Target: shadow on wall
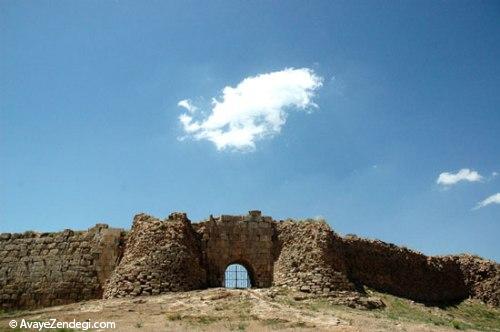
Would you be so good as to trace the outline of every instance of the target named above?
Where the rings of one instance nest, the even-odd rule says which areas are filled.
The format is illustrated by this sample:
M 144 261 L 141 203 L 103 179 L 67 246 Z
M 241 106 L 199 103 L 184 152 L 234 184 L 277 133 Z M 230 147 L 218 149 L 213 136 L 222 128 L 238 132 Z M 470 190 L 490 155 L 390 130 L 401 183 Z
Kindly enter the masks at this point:
M 353 236 L 348 236 L 344 238 L 336 237 L 344 253 L 348 277 L 359 285 L 365 285 L 377 290 L 428 304 L 448 303 L 452 304 L 470 297 L 478 299 L 486 303 L 496 306 L 500 306 L 500 264 L 470 255 L 444 256 L 426 256 L 417 252 L 380 241 L 364 239 Z

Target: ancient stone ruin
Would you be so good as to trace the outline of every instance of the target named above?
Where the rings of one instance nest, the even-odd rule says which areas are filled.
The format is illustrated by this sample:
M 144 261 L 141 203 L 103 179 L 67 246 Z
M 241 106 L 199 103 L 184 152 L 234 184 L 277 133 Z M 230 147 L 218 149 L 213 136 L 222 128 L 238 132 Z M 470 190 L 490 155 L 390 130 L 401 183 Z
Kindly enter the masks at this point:
M 340 292 L 363 292 L 363 286 L 426 303 L 446 303 L 473 297 L 494 306 L 500 306 L 500 265 L 476 256 L 466 255 L 429 257 L 417 252 L 379 241 L 363 239 L 353 236 L 342 237 L 333 232 L 325 221 L 308 220 L 302 221 L 276 221 L 258 211 L 250 211 L 248 215 L 240 216 L 223 215 L 192 224 L 185 213 L 173 213 L 163 221 L 145 214 L 135 215 L 131 231 L 111 228 L 104 224 L 99 224 L 87 231 L 76 232 L 69 230 L 56 233 L 44 233 L 26 232 L 22 234 L 0 234 L 0 303 L 2 308 L 29 308 L 62 304 L 99 298 L 142 296 L 223 286 L 226 268 L 233 263 L 241 264 L 247 269 L 252 287 L 283 287 L 312 296 L 326 296 Z

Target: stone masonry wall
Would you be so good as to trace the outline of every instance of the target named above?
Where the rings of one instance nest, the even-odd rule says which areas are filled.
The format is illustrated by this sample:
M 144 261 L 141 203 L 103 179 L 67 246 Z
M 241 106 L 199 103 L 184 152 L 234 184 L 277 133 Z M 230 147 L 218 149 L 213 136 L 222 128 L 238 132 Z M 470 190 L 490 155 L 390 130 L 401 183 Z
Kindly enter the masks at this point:
M 228 265 L 235 263 L 245 266 L 249 274 L 252 287 L 270 287 L 272 282 L 274 255 L 274 244 L 275 224 L 270 217 L 262 217 L 259 211 L 252 211 L 248 216 L 231 216 L 223 215 L 217 218 L 210 218 L 205 222 L 198 224 L 197 228 L 202 237 L 202 252 L 206 265 L 209 287 L 223 287 L 225 271 Z
M 309 293 L 327 294 L 333 291 L 354 290 L 354 285 L 347 279 L 345 262 L 342 251 L 335 250 L 337 238 L 326 223 L 312 220 L 300 222 L 286 221 L 277 224 L 279 255 L 274 265 L 274 285 L 287 287 Z
M 471 297 L 496 306 L 500 305 L 500 265 L 494 262 L 470 255 L 440 256 L 426 256 L 420 253 L 377 240 L 362 239 L 355 236 L 349 236 L 341 239 L 349 278 L 358 283 L 385 292 L 423 302 L 439 302 L 456 301 Z
M 380 241 L 374 241 L 351 236 L 342 238 L 349 277 L 354 281 L 381 291 L 423 302 L 441 302 L 459 300 L 469 297 L 468 288 L 465 283 L 460 268 L 451 257 L 429 257 L 417 252 Z
M 109 228 L 103 224 L 98 224 L 94 227 L 84 232 L 74 232 L 70 230 L 54 233 L 38 233 L 29 231 L 22 234 L 14 234 L 4 233 L 0 235 L 0 308 L 28 307 L 29 308 L 63 304 L 102 297 L 102 286 L 117 263 L 121 254 L 120 247 L 122 235 L 122 230 Z
M 300 221 L 277 221 L 261 215 L 260 211 L 251 211 L 247 216 L 232 216 L 224 215 L 192 225 L 185 213 L 173 213 L 164 221 L 144 214 L 135 215 L 130 233 L 100 223 L 87 231 L 75 232 L 68 230 L 56 233 L 0 234 L 0 308 L 25 308 L 63 304 L 90 299 L 159 294 L 172 291 L 183 291 L 223 286 L 225 270 L 229 264 L 238 263 L 247 267 L 253 287 L 279 286 L 313 294 L 323 295 L 338 291 L 355 291 L 363 286 L 422 302 L 444 303 L 472 297 L 496 306 L 500 306 L 500 265 L 476 256 L 466 255 L 433 257 L 380 241 L 364 239 L 355 236 L 339 237 L 325 222 L 312 220 Z
M 463 279 L 468 289 L 470 297 L 478 299 L 493 306 L 500 306 L 500 264 L 479 257 L 466 254 L 455 256 L 451 256 L 453 260 L 457 263 L 461 270 Z
M 206 281 L 206 272 L 203 268 L 200 247 L 200 239 L 191 226 L 191 223 L 183 213 L 172 213 L 167 220 L 160 220 L 144 214 L 135 215 L 125 248 L 124 255 L 119 265 L 112 274 L 105 287 L 104 298 L 159 294 L 170 291 L 187 291 L 205 287 Z

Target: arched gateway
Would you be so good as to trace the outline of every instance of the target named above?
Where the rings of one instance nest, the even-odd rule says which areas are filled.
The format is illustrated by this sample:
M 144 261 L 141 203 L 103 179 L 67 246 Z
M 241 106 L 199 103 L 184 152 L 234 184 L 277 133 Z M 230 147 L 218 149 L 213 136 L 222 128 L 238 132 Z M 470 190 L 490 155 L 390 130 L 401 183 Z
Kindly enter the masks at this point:
M 270 217 L 262 216 L 260 211 L 250 211 L 248 215 L 240 216 L 223 215 L 197 223 L 191 223 L 185 213 L 171 213 L 166 221 L 142 214 L 136 216 L 129 234 L 123 257 L 106 284 L 104 291 L 104 297 L 116 297 L 159 294 L 172 291 L 184 291 L 214 287 L 244 287 L 261 288 L 273 286 L 285 286 L 306 292 L 324 294 L 334 290 L 353 290 L 354 287 L 347 278 L 340 251 L 334 248 L 334 236 L 326 223 L 310 222 L 275 221 Z M 233 270 L 226 268 L 233 264 L 240 264 Z
M 250 211 L 248 216 L 236 216 L 222 215 L 217 218 L 211 217 L 206 221 L 202 243 L 202 254 L 207 263 L 207 277 L 208 287 L 226 287 L 226 268 L 232 264 L 240 264 L 247 272 L 251 287 L 270 287 L 273 279 L 273 262 L 274 262 L 272 237 L 275 232 L 275 224 L 270 217 L 262 217 L 260 211 Z
M 163 220 L 144 214 L 135 215 L 131 230 L 109 229 L 107 225 L 99 225 L 83 232 L 66 231 L 54 233 L 0 233 L 0 308 L 14 308 L 58 305 L 99 297 L 102 291 L 105 298 L 152 295 L 224 286 L 227 267 L 233 264 L 239 264 L 246 268 L 251 287 L 283 286 L 294 290 L 323 296 L 341 291 L 355 291 L 354 282 L 417 301 L 439 303 L 448 303 L 470 297 L 496 305 L 500 303 L 498 295 L 499 264 L 469 255 L 431 257 L 386 243 L 358 238 L 354 236 L 340 237 L 324 222 L 308 220 L 300 222 L 288 221 L 275 221 L 261 215 L 259 211 L 252 211 L 246 216 L 223 216 L 192 224 L 185 213 L 175 212 Z M 235 286 L 241 287 L 241 275 L 235 275 Z M 73 273 L 60 273 L 63 266 Z M 41 260 L 46 260 L 46 264 L 36 264 Z

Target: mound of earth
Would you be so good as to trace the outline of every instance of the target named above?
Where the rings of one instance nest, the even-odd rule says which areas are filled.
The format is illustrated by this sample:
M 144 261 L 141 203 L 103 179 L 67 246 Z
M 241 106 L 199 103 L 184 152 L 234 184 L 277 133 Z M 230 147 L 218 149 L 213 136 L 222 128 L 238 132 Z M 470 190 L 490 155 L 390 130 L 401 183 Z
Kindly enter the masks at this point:
M 273 288 L 236 290 L 216 288 L 204 290 L 166 294 L 155 296 L 86 301 L 78 303 L 29 311 L 2 312 L 0 316 L 0 330 L 12 331 L 9 324 L 12 320 L 38 322 L 54 319 L 65 321 L 115 322 L 117 331 L 297 331 L 301 330 L 318 331 L 445 331 L 459 329 L 467 329 L 485 331 L 500 331 L 500 310 L 475 301 L 469 300 L 453 306 L 443 307 L 429 307 L 404 299 L 368 290 L 366 298 L 356 293 L 341 292 L 334 296 L 320 298 Z

